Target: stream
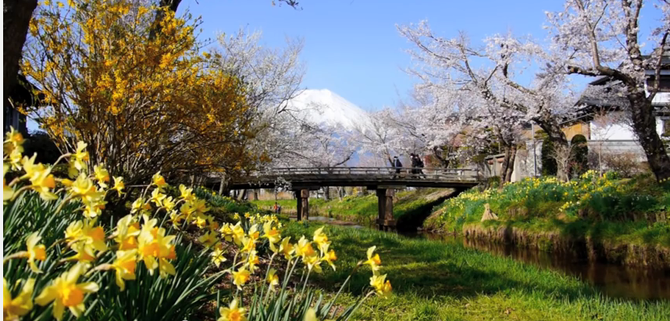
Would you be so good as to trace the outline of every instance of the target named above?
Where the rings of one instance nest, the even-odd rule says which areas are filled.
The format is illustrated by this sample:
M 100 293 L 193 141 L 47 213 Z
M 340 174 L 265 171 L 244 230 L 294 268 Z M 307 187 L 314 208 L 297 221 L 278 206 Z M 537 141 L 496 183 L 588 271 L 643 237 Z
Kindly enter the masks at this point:
M 610 297 L 638 300 L 657 300 L 661 299 L 670 300 L 670 269 L 660 270 L 627 267 L 620 265 L 595 262 L 566 253 L 552 252 L 545 252 L 534 249 L 521 248 L 508 244 L 496 244 L 485 242 L 477 242 L 459 236 L 436 234 L 421 232 L 401 234 L 408 237 L 442 241 L 446 243 L 457 244 L 469 248 L 499 256 L 507 257 L 545 269 L 551 269 L 566 274 L 576 276 L 581 280 L 594 286 Z M 348 226 L 355 228 L 363 227 L 350 222 L 339 221 L 326 217 L 309 217 L 309 221 L 318 221 L 328 224 Z
M 670 269 L 660 270 L 627 267 L 622 265 L 592 262 L 586 258 L 582 258 L 566 253 L 540 251 L 536 249 L 519 248 L 511 244 L 496 244 L 485 242 L 478 242 L 458 236 L 423 233 L 417 233 L 412 236 L 433 240 L 461 244 L 465 247 L 475 249 L 482 252 L 487 252 L 499 256 L 507 257 L 542 268 L 555 270 L 566 274 L 575 276 L 599 289 L 607 296 L 621 298 L 637 300 L 657 300 L 661 299 L 670 300 Z

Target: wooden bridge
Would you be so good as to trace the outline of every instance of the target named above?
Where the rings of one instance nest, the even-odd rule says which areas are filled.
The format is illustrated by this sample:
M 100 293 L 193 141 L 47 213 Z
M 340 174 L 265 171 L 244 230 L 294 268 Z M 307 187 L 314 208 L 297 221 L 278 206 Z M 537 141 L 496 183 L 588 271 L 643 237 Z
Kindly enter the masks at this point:
M 253 172 L 248 176 L 228 182 L 228 189 L 246 189 L 273 188 L 277 186 L 287 187 L 296 192 L 297 204 L 297 216 L 299 220 L 308 218 L 309 198 L 309 191 L 329 186 L 364 186 L 371 190 L 375 190 L 378 198 L 378 210 L 379 214 L 378 223 L 380 229 L 390 229 L 395 228 L 395 221 L 393 215 L 393 199 L 396 189 L 402 189 L 406 187 L 417 187 L 450 188 L 460 191 L 476 186 L 480 181 L 482 177 L 476 170 L 464 169 L 422 168 L 422 174 L 412 173 L 413 168 L 369 167 L 333 167 L 331 168 L 275 168 Z

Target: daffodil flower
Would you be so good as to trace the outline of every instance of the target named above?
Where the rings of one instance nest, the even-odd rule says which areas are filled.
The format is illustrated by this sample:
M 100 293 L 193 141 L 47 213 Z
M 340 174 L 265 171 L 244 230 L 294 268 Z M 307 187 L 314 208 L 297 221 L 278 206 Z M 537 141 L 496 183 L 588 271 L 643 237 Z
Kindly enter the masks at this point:
M 327 247 L 330 243 L 326 234 L 322 232 L 324 227 L 321 227 L 314 232 L 313 239 L 314 241 L 322 252 L 326 252 L 328 250 L 324 250 L 324 246 L 326 249 Z
M 219 317 L 216 321 L 245 321 L 247 320 L 245 315 L 246 309 L 242 308 L 238 308 L 238 302 L 235 298 L 230 304 L 228 308 L 224 307 L 219 308 L 220 319 Z
M 34 287 L 35 279 L 31 278 L 25 281 L 22 289 L 18 296 L 12 299 L 11 293 L 7 285 L 7 281 L 3 278 L 3 320 L 18 320 L 18 317 L 26 315 L 33 308 L 32 297 Z
M 69 309 L 74 316 L 79 317 L 86 309 L 84 302 L 84 297 L 86 293 L 90 293 L 97 292 L 99 288 L 98 284 L 91 282 L 77 283 L 78 279 L 85 271 L 85 265 L 81 264 L 77 264 L 69 270 L 52 281 L 51 285 L 45 288 L 35 300 L 36 303 L 42 306 L 46 306 L 53 301 L 53 316 L 60 321 L 63 317 L 65 306 Z
M 277 274 L 276 275 L 276 271 L 274 268 L 270 268 L 268 272 L 268 277 L 267 275 L 266 281 L 269 285 L 269 287 L 270 291 L 274 291 L 276 286 L 280 285 L 279 284 L 279 278 Z
M 250 277 L 250 272 L 244 268 L 237 271 L 238 272 L 233 272 L 233 282 L 237 287 L 240 290 L 242 290 L 242 286 L 246 284 L 249 281 Z
M 378 295 L 384 298 L 388 298 L 391 294 L 392 288 L 390 281 L 386 280 L 386 275 L 380 275 L 374 274 L 370 279 L 370 284 L 375 290 Z
M 198 241 L 202 243 L 206 248 L 211 248 L 217 244 L 219 240 L 215 232 L 209 232 L 204 234 L 198 238 Z
M 222 249 L 218 248 L 217 248 L 209 254 L 212 258 L 212 263 L 214 263 L 218 269 L 221 263 L 227 261 L 227 259 L 223 256 L 224 252 Z
M 41 270 L 36 266 L 35 260 L 44 261 L 46 258 L 46 249 L 44 245 L 38 243 L 41 239 L 37 232 L 33 232 L 33 233 L 29 235 L 26 241 L 28 256 L 28 262 L 30 267 L 32 271 L 37 273 L 41 273 Z
M 163 176 L 162 176 L 159 171 L 158 173 L 154 174 L 152 178 L 152 184 L 160 188 L 167 186 L 167 184 Z
M 365 264 L 369 264 L 372 270 L 375 271 L 379 270 L 381 264 L 381 260 L 378 254 L 373 254 L 376 248 L 376 246 L 371 246 L 367 251 L 367 256 L 368 260 L 363 263 Z
M 113 178 L 114 182 L 114 186 L 111 188 L 114 190 L 116 190 L 119 195 L 122 195 L 123 191 L 123 190 L 125 187 L 125 185 L 123 181 L 123 177 L 115 177 Z
M 279 248 L 279 253 L 283 254 L 286 260 L 290 260 L 292 257 L 293 252 L 294 254 L 294 248 L 293 244 L 290 243 L 290 238 L 292 237 L 287 237 L 282 240 L 282 241 Z
M 116 272 L 115 275 L 115 280 L 121 291 L 125 290 L 125 280 L 135 280 L 136 276 L 135 271 L 137 264 L 137 250 L 132 250 L 124 251 L 120 250 L 116 252 L 116 259 L 112 265 Z
M 105 188 L 107 188 L 107 184 L 110 180 L 110 176 L 108 171 L 104 168 L 104 165 L 95 165 L 94 168 L 94 175 L 100 187 Z

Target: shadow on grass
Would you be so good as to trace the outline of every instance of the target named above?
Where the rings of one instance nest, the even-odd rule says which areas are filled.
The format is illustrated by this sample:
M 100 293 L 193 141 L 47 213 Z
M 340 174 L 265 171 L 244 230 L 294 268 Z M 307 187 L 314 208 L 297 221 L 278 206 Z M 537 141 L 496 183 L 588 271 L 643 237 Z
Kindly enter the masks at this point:
M 357 262 L 366 259 L 365 252 L 368 247 L 376 245 L 382 260 L 382 272 L 391 280 L 395 294 L 412 294 L 420 297 L 429 298 L 437 296 L 457 298 L 475 297 L 482 294 L 492 294 L 514 290 L 519 290 L 541 296 L 569 300 L 586 297 L 596 298 L 600 295 L 592 288 L 574 278 L 543 270 L 507 259 L 465 248 L 461 244 L 412 239 L 367 229 L 350 229 L 339 227 L 327 227 L 327 232 L 338 254 L 337 271 L 330 270 L 313 278 L 314 282 L 327 289 L 336 290 L 354 268 Z M 357 296 L 368 285 L 371 273 L 369 267 L 364 266 L 353 276 L 347 291 Z M 295 236 L 300 234 L 311 235 L 317 224 L 306 227 L 297 224 L 294 226 L 290 225 L 286 232 Z

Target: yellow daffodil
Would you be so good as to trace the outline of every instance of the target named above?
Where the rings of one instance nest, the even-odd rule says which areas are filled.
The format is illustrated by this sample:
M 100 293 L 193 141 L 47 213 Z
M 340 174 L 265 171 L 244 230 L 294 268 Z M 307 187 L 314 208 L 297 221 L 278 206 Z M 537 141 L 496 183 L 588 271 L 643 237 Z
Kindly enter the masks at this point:
M 93 196 L 97 191 L 92 181 L 84 174 L 80 174 L 77 178 L 71 185 L 69 189 L 74 196 L 83 197 L 81 198 L 89 197 Z
M 212 261 L 216 266 L 218 268 L 222 262 L 228 261 L 227 260 L 224 256 L 224 251 L 220 248 L 215 248 L 210 255 L 212 257 Z
M 88 247 L 82 242 L 71 244 L 71 248 L 76 254 L 72 256 L 67 258 L 67 260 L 75 260 L 79 262 L 86 263 L 92 262 L 96 259 L 94 250 L 90 247 Z
M 14 149 L 9 155 L 9 159 L 11 166 L 12 170 L 20 170 L 21 168 L 21 164 L 23 157 L 21 153 L 18 149 Z
M 171 197 L 167 197 L 163 198 L 162 203 L 161 201 L 161 206 L 168 212 L 172 211 L 175 208 L 176 204 L 174 201 L 174 199 L 170 196 Z
M 151 205 L 142 198 L 138 198 L 132 203 L 131 208 L 131 214 L 134 214 L 139 212 L 141 214 L 145 214 L 149 211 L 151 210 Z
M 77 147 L 75 153 L 71 156 L 73 156 L 73 165 L 76 170 L 81 171 L 87 168 L 87 164 L 86 163 L 89 159 L 89 155 L 87 151 L 86 152 L 87 144 L 81 141 L 77 143 Z
M 152 276 L 157 267 L 162 278 L 169 274 L 173 276 L 176 272 L 173 266 L 167 259 L 172 259 L 175 257 L 173 243 L 175 235 L 165 235 L 165 228 L 153 227 L 158 223 L 156 219 L 146 220 L 142 228 L 138 237 L 138 253 L 139 257 L 145 264 Z
M 45 167 L 40 163 L 37 168 L 34 169 L 29 178 L 31 182 L 31 188 L 39 193 L 39 194 L 42 199 L 47 201 L 56 199 L 59 197 L 50 191 L 55 188 L 56 184 L 54 176 L 51 173 L 50 175 L 51 169 L 50 167 Z
M 161 193 L 160 189 L 154 189 L 151 194 L 151 196 L 150 201 L 154 203 L 157 206 L 161 206 L 162 204 L 163 199 L 166 198 L 167 195 Z
M 233 272 L 233 282 L 237 287 L 240 290 L 242 290 L 242 286 L 246 284 L 249 281 L 250 277 L 250 272 L 244 268 L 237 271 L 238 272 Z
M 196 199 L 192 201 L 193 207 L 195 212 L 202 215 L 209 211 L 209 207 L 205 206 L 207 205 L 205 200 L 201 199 Z
M 7 139 L 3 142 L 7 145 L 11 146 L 12 151 L 13 150 L 17 150 L 21 153 L 23 152 L 23 148 L 22 144 L 24 143 L 24 139 L 22 135 L 22 134 L 12 127 L 10 127 L 10 131 L 6 133 L 6 135 Z M 6 153 L 10 151 L 5 151 L 5 153 Z
M 328 250 L 324 250 L 324 246 L 326 249 L 327 247 L 330 243 L 326 234 L 322 232 L 324 227 L 321 227 L 315 231 L 313 237 L 313 241 L 317 244 L 319 248 L 322 252 L 326 252 Z
M 309 308 L 306 312 L 304 316 L 303 321 L 319 321 L 316 314 L 316 310 L 313 308 Z
M 18 320 L 20 316 L 24 316 L 33 308 L 32 297 L 35 279 L 31 278 L 25 281 L 22 289 L 18 296 L 12 299 L 11 293 L 7 285 L 7 281 L 3 278 L 3 320 Z
M 281 235 L 279 231 L 276 227 L 272 226 L 274 224 L 271 222 L 267 222 L 263 224 L 263 229 L 264 233 L 263 237 L 268 239 L 269 243 L 270 243 L 270 247 L 273 252 L 277 252 L 275 244 L 281 241 Z
M 116 259 L 112 265 L 115 270 L 115 277 L 116 283 L 123 292 L 125 289 L 125 280 L 135 280 L 136 276 L 135 271 L 137 264 L 137 252 L 135 249 L 126 251 L 120 250 L 116 252 Z
M 372 270 L 375 271 L 379 270 L 381 264 L 381 260 L 378 254 L 373 254 L 376 248 L 376 246 L 371 246 L 367 251 L 367 256 L 368 260 L 363 263 L 365 264 L 369 264 Z
M 44 261 L 46 258 L 46 249 L 44 245 L 38 243 L 41 239 L 37 232 L 32 232 L 34 233 L 30 234 L 26 240 L 27 251 L 28 255 L 28 262 L 30 267 L 32 271 L 37 273 L 41 273 L 41 270 L 36 266 L 35 260 Z
M 98 292 L 99 286 L 93 282 L 77 283 L 78 279 L 85 271 L 85 265 L 77 264 L 66 272 L 52 281 L 51 285 L 45 288 L 35 300 L 36 303 L 42 306 L 47 306 L 50 302 L 54 301 L 53 312 L 53 316 L 58 320 L 62 320 L 65 307 L 69 309 L 74 316 L 79 317 L 85 311 L 84 298 L 86 293 Z
M 119 195 L 122 195 L 123 191 L 123 190 L 125 187 L 125 185 L 123 181 L 123 177 L 115 177 L 113 178 L 114 182 L 114 187 L 113 185 L 112 190 L 116 190 Z
M 95 165 L 94 168 L 94 175 L 100 187 L 105 188 L 107 188 L 107 184 L 110 180 L 110 176 L 108 171 L 104 168 L 104 165 Z
M 336 270 L 336 267 L 334 263 L 337 259 L 337 257 L 335 251 L 331 249 L 331 250 L 324 254 L 323 260 L 329 264 L 333 269 L 334 270 Z
M 258 255 L 257 257 L 257 253 L 255 250 L 251 250 L 248 255 L 246 265 L 251 273 L 254 273 L 257 268 L 257 266 L 260 262 Z
M 119 245 L 119 250 L 128 250 L 137 248 L 137 237 L 140 233 L 140 229 L 139 222 L 136 221 L 134 215 L 127 215 L 118 221 L 117 226 L 112 236 Z
M 215 232 L 210 231 L 204 234 L 198 238 L 199 242 L 201 242 L 206 248 L 210 248 L 217 244 L 219 240 Z
M 241 225 L 241 222 L 239 222 L 234 226 L 233 227 L 233 240 L 239 247 L 242 243 L 242 241 L 245 236 L 245 232 Z
M 267 276 L 266 281 L 269 285 L 269 287 L 270 291 L 274 291 L 276 286 L 280 285 L 279 284 L 279 278 L 277 274 L 276 275 L 276 271 L 274 268 L 270 268 Z
M 163 176 L 162 176 L 159 171 L 158 173 L 154 174 L 152 178 L 152 184 L 160 188 L 167 186 L 167 184 Z
M 303 258 L 311 256 L 315 256 L 317 254 L 316 253 L 312 246 L 312 242 L 308 241 L 303 235 L 295 248 L 295 252 L 296 256 L 299 256 Z
M 229 223 L 224 223 L 219 230 L 222 235 L 227 242 L 232 242 L 233 240 L 233 232 L 232 225 Z
M 370 284 L 375 290 L 378 295 L 384 298 L 388 298 L 390 296 L 392 289 L 390 281 L 386 280 L 386 275 L 380 275 L 374 274 L 370 279 Z
M 219 317 L 216 321 L 245 321 L 247 320 L 245 315 L 246 309 L 242 308 L 238 308 L 238 302 L 235 298 L 230 304 L 228 308 L 224 307 L 219 308 L 220 319 Z
M 188 188 L 182 184 L 179 187 L 180 192 L 181 196 L 180 197 L 186 201 L 190 201 L 194 200 L 195 197 L 191 188 Z
M 292 257 L 293 252 L 294 254 L 294 248 L 293 244 L 290 243 L 290 238 L 292 237 L 287 237 L 282 240 L 282 241 L 279 248 L 279 253 L 283 254 L 286 260 L 290 260 Z

